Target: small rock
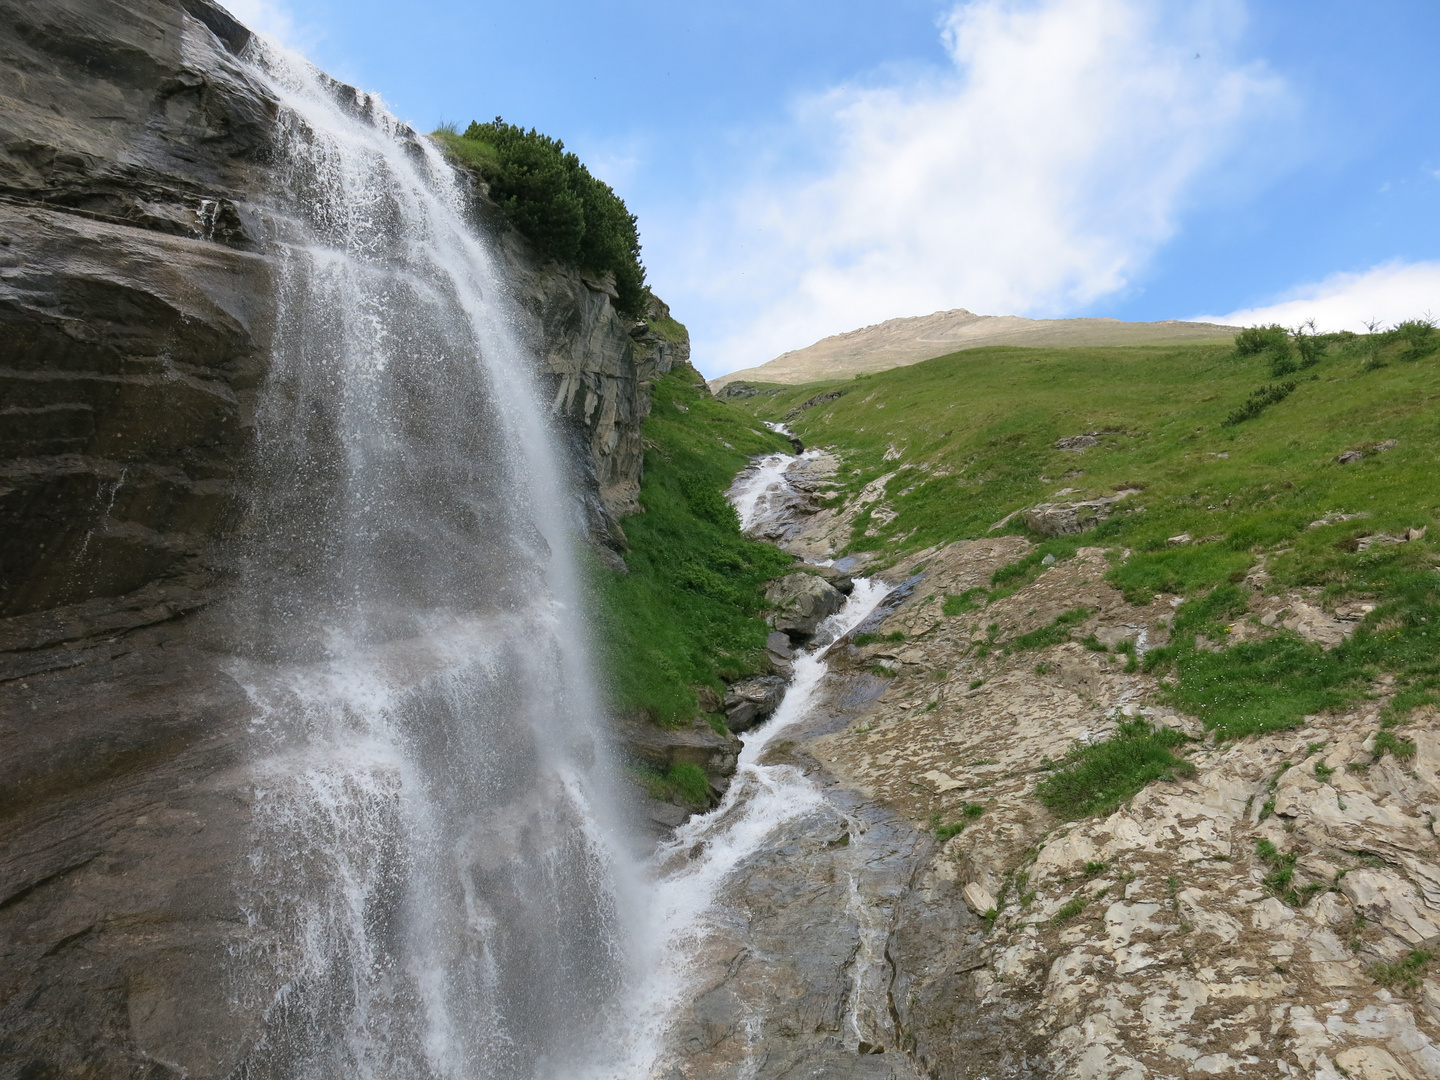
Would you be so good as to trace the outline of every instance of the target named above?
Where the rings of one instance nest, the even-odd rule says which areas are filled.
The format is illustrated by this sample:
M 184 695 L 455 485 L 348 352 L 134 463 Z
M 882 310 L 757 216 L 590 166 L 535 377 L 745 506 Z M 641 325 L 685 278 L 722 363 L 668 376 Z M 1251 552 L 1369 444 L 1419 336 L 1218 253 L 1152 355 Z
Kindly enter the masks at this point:
M 1167 544 L 1173 546 L 1183 546 L 1191 543 L 1193 538 L 1190 533 L 1181 533 L 1167 539 Z
M 793 656 L 793 648 L 788 635 L 779 631 L 773 631 L 767 636 L 766 647 L 767 651 L 774 653 L 787 660 Z
M 774 675 L 757 677 L 733 684 L 729 689 L 724 700 L 727 727 L 734 733 L 744 732 L 772 714 L 778 706 L 786 689 L 786 680 Z
M 834 566 L 816 565 L 811 567 L 811 571 L 825 580 L 844 595 L 849 595 L 853 590 L 853 580 L 849 573 L 838 569 Z
M 1041 561 L 1041 565 L 1047 567 L 1054 565 L 1056 561 L 1054 554 L 1047 554 Z
M 1054 445 L 1057 449 L 1079 453 L 1083 453 L 1089 448 L 1098 444 L 1100 440 L 1089 433 L 1059 439 Z
M 963 892 L 966 902 L 977 915 L 983 916 L 992 911 L 996 910 L 996 900 L 983 886 L 976 882 L 970 882 L 965 885 Z
M 1362 460 L 1365 456 L 1363 451 L 1357 450 L 1352 450 L 1341 453 L 1335 460 L 1341 464 L 1347 464 Z

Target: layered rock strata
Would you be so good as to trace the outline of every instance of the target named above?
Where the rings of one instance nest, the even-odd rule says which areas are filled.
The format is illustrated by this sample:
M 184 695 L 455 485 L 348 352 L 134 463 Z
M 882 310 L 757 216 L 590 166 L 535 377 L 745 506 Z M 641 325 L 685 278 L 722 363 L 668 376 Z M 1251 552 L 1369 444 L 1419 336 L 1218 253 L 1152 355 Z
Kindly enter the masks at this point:
M 0 0 L 0 633 L 0 1075 L 228 1076 L 260 1032 L 274 974 L 248 941 L 236 881 L 244 860 L 250 808 L 243 765 L 249 702 L 225 669 L 224 639 L 202 616 L 224 596 L 231 534 L 243 512 L 255 400 L 266 376 L 278 222 L 270 198 L 271 139 L 279 107 L 243 59 L 250 33 L 207 0 Z M 572 450 L 574 483 L 601 551 L 619 568 L 620 516 L 635 506 L 649 375 L 686 360 L 689 346 L 615 312 L 613 284 L 537 258 L 518 236 L 492 224 L 491 234 L 542 366 L 541 377 Z M 477 212 L 496 216 L 477 188 Z

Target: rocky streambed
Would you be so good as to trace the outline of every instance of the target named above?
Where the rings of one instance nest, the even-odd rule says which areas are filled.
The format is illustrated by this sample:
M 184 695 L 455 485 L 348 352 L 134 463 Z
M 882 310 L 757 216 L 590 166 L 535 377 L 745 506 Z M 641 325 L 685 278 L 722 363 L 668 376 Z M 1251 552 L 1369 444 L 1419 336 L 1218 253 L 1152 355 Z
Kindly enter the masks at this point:
M 1073 637 L 1143 648 L 1166 643 L 1177 597 L 1134 608 L 1105 583 L 1105 553 L 1084 547 L 1009 597 L 959 616 L 944 616 L 943 599 L 980 586 L 1029 547 L 1012 535 L 923 552 L 886 572 L 898 585 L 827 647 L 819 679 L 750 736 L 737 786 L 719 811 L 688 823 L 665 850 L 668 873 L 684 877 L 767 782 L 806 792 L 716 879 L 688 930 L 683 1002 L 672 1014 L 657 1075 L 668 1077 L 1201 1077 L 1419 1078 L 1440 1076 L 1440 982 L 1430 971 L 1440 932 L 1440 845 L 1433 828 L 1440 797 L 1440 717 L 1422 708 L 1405 729 L 1413 755 L 1375 752 L 1385 691 L 1344 714 L 1314 716 L 1299 730 L 1216 744 L 1194 720 L 1156 705 L 1159 687 L 1122 654 L 1069 642 L 1005 653 L 982 646 L 1029 632 L 1080 606 L 1091 612 Z M 1187 733 L 1194 776 L 1153 783 L 1114 814 L 1068 823 L 1055 819 L 1034 796 L 1035 784 L 1072 745 L 1104 738 L 1133 716 Z M 846 509 L 815 511 L 804 490 L 822 490 L 834 460 L 814 453 L 768 465 L 768 513 L 747 523 L 799 554 L 821 557 L 846 530 Z M 1237 621 L 1237 634 L 1263 634 L 1279 623 L 1329 645 L 1346 633 L 1344 612 L 1324 614 L 1315 596 L 1265 596 L 1256 579 L 1251 616 Z

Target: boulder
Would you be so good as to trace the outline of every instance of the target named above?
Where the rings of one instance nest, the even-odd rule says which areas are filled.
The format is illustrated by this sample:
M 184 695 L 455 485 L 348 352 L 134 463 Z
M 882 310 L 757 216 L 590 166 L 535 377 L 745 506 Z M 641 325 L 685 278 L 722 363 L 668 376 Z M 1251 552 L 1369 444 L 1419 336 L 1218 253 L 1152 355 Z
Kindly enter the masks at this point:
M 743 732 L 770 716 L 778 706 L 785 693 L 786 682 L 784 678 L 772 675 L 754 678 L 732 685 L 724 700 L 726 723 L 732 732 Z
M 1026 526 L 1035 532 L 1045 536 L 1057 536 L 1078 534 L 1098 525 L 1111 515 L 1114 505 L 1134 492 L 1126 490 L 1110 496 L 1070 503 L 1042 503 L 1023 511 L 1022 516 Z
M 812 637 L 820 623 L 843 606 L 844 598 L 840 591 L 822 578 L 810 573 L 796 572 L 785 576 L 771 583 L 766 592 L 766 600 L 776 608 L 769 620 L 774 629 L 785 633 L 794 641 L 805 641 Z
M 853 579 L 849 574 L 832 566 L 816 565 L 810 567 L 810 571 L 823 579 L 844 595 L 850 595 L 853 590 Z
M 779 631 L 773 631 L 767 636 L 766 657 L 772 674 L 788 679 L 792 672 L 793 648 L 788 635 Z

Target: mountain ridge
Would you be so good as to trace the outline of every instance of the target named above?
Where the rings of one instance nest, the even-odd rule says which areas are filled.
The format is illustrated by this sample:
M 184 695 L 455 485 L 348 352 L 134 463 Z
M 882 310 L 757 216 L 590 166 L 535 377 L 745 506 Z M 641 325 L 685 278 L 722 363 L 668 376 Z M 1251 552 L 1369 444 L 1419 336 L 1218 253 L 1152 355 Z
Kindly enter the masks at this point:
M 765 364 L 732 372 L 709 381 L 714 392 L 735 381 L 798 384 L 869 373 L 913 364 L 952 352 L 995 345 L 1036 346 L 1079 346 L 1148 345 L 1226 338 L 1234 335 L 1235 327 L 1179 320 L 1133 323 L 1111 318 L 1031 319 L 1018 316 L 978 315 L 962 307 L 923 316 L 900 317 L 821 339 L 808 347 L 784 353 Z

